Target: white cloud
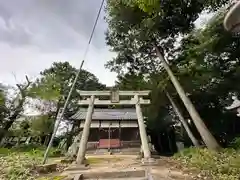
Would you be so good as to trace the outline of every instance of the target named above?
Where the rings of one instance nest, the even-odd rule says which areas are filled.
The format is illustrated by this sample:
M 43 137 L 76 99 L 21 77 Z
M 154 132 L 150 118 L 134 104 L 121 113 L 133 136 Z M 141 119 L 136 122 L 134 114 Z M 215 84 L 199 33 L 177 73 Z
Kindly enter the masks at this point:
M 22 82 L 26 74 L 32 78 L 36 77 L 41 70 L 49 67 L 54 61 L 68 61 L 74 66 L 79 67 L 87 44 L 91 29 L 93 25 L 101 0 L 71 0 L 67 1 L 63 0 L 23 0 L 19 1 L 11 0 L 0 0 L 0 82 L 11 84 L 17 83 L 13 74 L 15 74 L 18 81 Z M 90 49 L 84 67 L 98 77 L 100 81 L 109 85 L 113 85 L 116 75 L 103 68 L 106 61 L 112 58 L 113 54 L 109 52 L 104 42 L 106 25 L 103 19 L 104 14 L 102 14 L 96 29 Z
M 21 82 L 25 80 L 25 75 L 27 75 L 31 78 L 34 78 L 38 76 L 40 71 L 51 66 L 52 62 L 63 61 L 69 61 L 74 67 L 79 67 L 82 60 L 83 51 L 79 50 L 79 52 L 72 50 L 66 50 L 61 52 L 53 53 L 43 53 L 36 48 L 31 47 L 17 48 L 12 48 L 11 46 L 4 44 L 0 44 L 0 52 L 1 56 L 0 59 L 1 63 L 0 68 L 0 81 L 6 84 L 15 84 L 16 82 L 14 75 L 15 75 L 18 81 Z M 112 53 L 108 52 L 106 48 L 99 50 L 92 45 L 89 50 L 89 53 L 85 61 L 83 68 L 91 72 L 97 76 L 100 80 L 100 81 L 109 85 L 113 85 L 115 78 L 115 74 L 108 71 L 104 69 L 104 65 L 106 61 L 112 59 Z

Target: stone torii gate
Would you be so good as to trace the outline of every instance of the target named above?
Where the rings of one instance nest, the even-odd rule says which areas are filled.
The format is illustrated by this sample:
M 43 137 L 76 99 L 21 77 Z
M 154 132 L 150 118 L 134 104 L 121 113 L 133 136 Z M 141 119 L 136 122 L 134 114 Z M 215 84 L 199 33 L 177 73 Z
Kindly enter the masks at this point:
M 142 112 L 141 107 L 141 105 L 145 105 L 150 104 L 150 100 L 148 99 L 143 99 L 143 96 L 148 96 L 150 92 L 151 91 L 120 91 L 114 90 L 112 91 L 78 91 L 81 97 L 87 97 L 87 99 L 78 101 L 80 105 L 88 105 L 88 109 L 87 111 L 86 118 L 83 129 L 82 136 L 80 141 L 79 148 L 77 156 L 77 161 L 76 159 L 77 164 L 83 164 L 86 152 L 90 129 L 94 107 L 94 105 L 135 105 L 137 117 L 138 119 L 138 124 L 141 141 L 144 158 L 143 160 L 148 162 L 151 158 L 151 154 L 148 142 L 148 139 L 146 131 Z M 104 97 L 102 96 L 109 97 L 110 100 L 101 100 L 98 98 L 99 96 Z M 120 97 L 125 97 L 123 96 L 131 97 L 131 99 L 129 100 L 121 100 Z

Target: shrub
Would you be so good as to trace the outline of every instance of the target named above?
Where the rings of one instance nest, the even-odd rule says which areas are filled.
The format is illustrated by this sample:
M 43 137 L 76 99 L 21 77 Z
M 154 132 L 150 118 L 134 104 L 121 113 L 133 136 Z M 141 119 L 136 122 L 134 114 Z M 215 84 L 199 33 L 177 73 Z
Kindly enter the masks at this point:
M 12 148 L 13 151 L 18 152 L 29 152 L 35 149 L 42 150 L 46 149 L 44 148 L 46 147 L 36 144 L 23 144 L 16 146 Z
M 0 156 L 2 155 L 6 155 L 12 152 L 27 153 L 30 155 L 41 157 L 43 157 L 43 156 L 45 152 L 46 148 L 47 147 L 36 144 L 31 144 L 27 145 L 23 144 L 23 145 L 16 146 L 10 149 L 4 148 L 0 148 Z M 52 147 L 49 152 L 49 157 L 59 157 L 64 156 L 64 152 L 63 154 L 62 150 Z
M 29 156 L 28 154 L 22 153 L 23 154 L 16 153 L 12 153 L 7 156 L 4 156 L 0 157 L 0 166 L 1 170 L 0 177 L 1 180 L 16 180 L 14 179 L 23 180 L 30 180 L 35 179 L 34 176 L 34 175 L 38 175 L 33 172 L 33 170 L 35 165 L 39 164 L 41 159 L 33 156 Z
M 10 149 L 6 148 L 0 148 L 0 179 L 3 180 L 16 180 L 14 179 L 23 180 L 30 180 L 34 179 L 37 175 L 37 173 L 34 169 L 35 165 L 39 164 L 42 160 L 46 147 L 33 144 L 29 144 L 31 145 L 21 145 Z M 52 148 L 51 148 L 49 153 L 49 157 L 58 157 L 63 155 L 62 151 L 60 149 Z
M 234 139 L 231 143 L 231 147 L 233 147 L 235 149 L 240 149 L 240 137 L 238 137 Z
M 49 153 L 49 157 L 59 157 L 64 156 L 64 152 L 63 154 L 62 150 L 53 148 L 51 148 Z
M 209 177 L 214 180 L 239 180 L 240 178 L 240 156 L 239 151 L 237 151 L 233 149 L 225 149 L 220 152 L 217 152 L 206 149 L 189 148 L 184 150 L 180 153 L 176 154 L 175 157 L 178 161 L 179 159 L 183 165 L 187 167 L 191 167 L 199 169 L 201 173 Z

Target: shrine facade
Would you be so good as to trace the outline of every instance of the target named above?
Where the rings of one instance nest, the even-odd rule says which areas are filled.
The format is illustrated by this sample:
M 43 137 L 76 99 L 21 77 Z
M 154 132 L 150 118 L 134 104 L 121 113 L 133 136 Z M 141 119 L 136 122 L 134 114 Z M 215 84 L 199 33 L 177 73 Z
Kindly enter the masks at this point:
M 136 110 L 131 108 L 119 109 L 112 109 L 94 108 L 92 116 L 92 121 L 90 127 L 90 132 L 87 146 L 87 150 L 100 149 L 112 149 L 133 148 L 140 148 L 141 144 L 139 133 L 137 117 Z M 85 121 L 87 112 L 87 108 L 80 108 L 76 114 L 71 117 L 75 120 L 80 120 L 80 128 L 83 129 Z

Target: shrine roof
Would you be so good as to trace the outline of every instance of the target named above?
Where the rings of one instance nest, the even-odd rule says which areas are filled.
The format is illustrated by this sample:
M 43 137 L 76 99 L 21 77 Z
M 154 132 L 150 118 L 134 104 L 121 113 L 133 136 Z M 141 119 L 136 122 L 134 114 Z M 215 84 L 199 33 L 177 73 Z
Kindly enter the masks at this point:
M 121 109 L 105 109 L 95 108 L 92 116 L 92 120 L 137 120 L 136 110 L 134 109 L 129 108 Z M 77 113 L 72 116 L 71 119 L 81 120 L 85 120 L 87 112 L 87 108 L 80 108 Z

